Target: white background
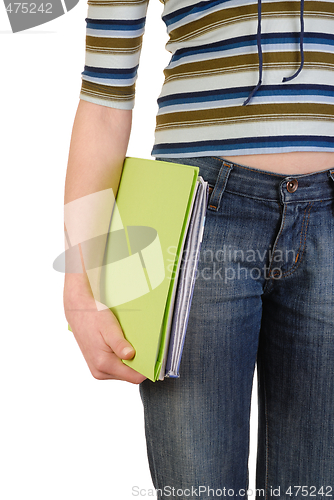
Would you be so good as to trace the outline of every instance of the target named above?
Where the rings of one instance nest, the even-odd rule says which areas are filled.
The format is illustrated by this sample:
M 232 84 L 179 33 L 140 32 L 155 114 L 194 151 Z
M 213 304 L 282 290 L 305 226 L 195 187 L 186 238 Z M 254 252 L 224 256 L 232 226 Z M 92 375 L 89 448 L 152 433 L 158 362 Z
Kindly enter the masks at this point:
M 63 251 L 63 204 L 64 184 L 72 126 L 78 102 L 84 64 L 86 1 L 81 0 L 77 6 L 64 16 L 36 28 L 13 34 L 2 1 L 0 5 L 0 39 L 1 67 L 0 89 L 1 107 L 0 114 L 1 216 L 1 283 L 2 287 L 0 368 L 1 382 L 0 445 L 1 463 L 0 498 L 4 500 L 131 500 L 133 485 L 146 490 L 153 489 L 147 461 L 142 408 L 137 386 L 120 381 L 98 381 L 93 378 L 71 332 L 67 328 L 62 302 L 63 276 L 52 269 L 53 260 Z M 167 40 L 165 26 L 161 18 L 163 6 L 158 0 L 150 0 L 138 79 L 136 103 L 128 155 L 149 158 L 154 138 L 156 103 L 163 81 L 163 69 L 168 63 L 169 55 L 164 46 Z M 255 405 L 256 392 L 254 389 L 251 422 L 250 488 L 254 488 L 257 409 Z

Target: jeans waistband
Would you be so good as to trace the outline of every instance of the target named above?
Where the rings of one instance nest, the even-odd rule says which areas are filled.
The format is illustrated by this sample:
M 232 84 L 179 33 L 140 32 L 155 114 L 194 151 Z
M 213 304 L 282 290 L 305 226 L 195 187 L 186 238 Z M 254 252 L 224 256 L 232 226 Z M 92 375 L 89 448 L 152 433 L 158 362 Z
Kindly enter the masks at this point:
M 280 174 L 249 167 L 227 161 L 222 158 L 214 157 L 190 157 L 192 158 L 162 159 L 164 161 L 174 161 L 172 162 L 198 166 L 200 170 L 199 174 L 212 186 L 214 186 L 224 163 L 231 167 L 226 184 L 226 191 L 232 193 L 246 196 L 251 198 L 275 201 L 287 203 L 317 201 L 334 199 L 334 168 L 306 174 L 290 175 Z

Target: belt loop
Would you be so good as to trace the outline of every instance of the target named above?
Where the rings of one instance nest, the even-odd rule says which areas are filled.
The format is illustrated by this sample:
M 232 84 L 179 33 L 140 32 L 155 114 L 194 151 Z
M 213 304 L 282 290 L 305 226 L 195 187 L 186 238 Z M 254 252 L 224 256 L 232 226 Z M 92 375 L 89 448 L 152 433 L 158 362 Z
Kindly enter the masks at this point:
M 329 175 L 334 182 L 334 169 L 332 169 L 331 171 L 330 169 Z
M 228 178 L 233 168 L 233 164 L 228 163 L 224 161 L 221 167 L 212 192 L 208 204 L 208 209 L 215 211 L 219 210 L 221 199 L 227 183 Z

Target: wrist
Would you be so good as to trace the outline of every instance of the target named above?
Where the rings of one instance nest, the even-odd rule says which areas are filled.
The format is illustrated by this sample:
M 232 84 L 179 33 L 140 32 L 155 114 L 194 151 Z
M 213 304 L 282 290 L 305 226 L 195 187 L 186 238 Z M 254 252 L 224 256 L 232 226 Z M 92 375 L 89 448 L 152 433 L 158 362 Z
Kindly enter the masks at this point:
M 94 299 L 90 285 L 86 274 L 82 273 L 66 273 L 64 283 L 64 301 L 71 303 L 76 303 L 79 301 L 88 300 L 90 301 Z

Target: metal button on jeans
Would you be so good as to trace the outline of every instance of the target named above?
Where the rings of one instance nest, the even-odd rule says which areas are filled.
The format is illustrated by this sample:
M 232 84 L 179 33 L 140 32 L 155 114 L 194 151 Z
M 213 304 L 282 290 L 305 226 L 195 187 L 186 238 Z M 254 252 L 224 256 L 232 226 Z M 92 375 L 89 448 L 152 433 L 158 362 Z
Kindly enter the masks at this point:
M 289 193 L 293 193 L 297 190 L 298 186 L 298 182 L 297 179 L 293 179 L 287 182 L 287 190 Z

